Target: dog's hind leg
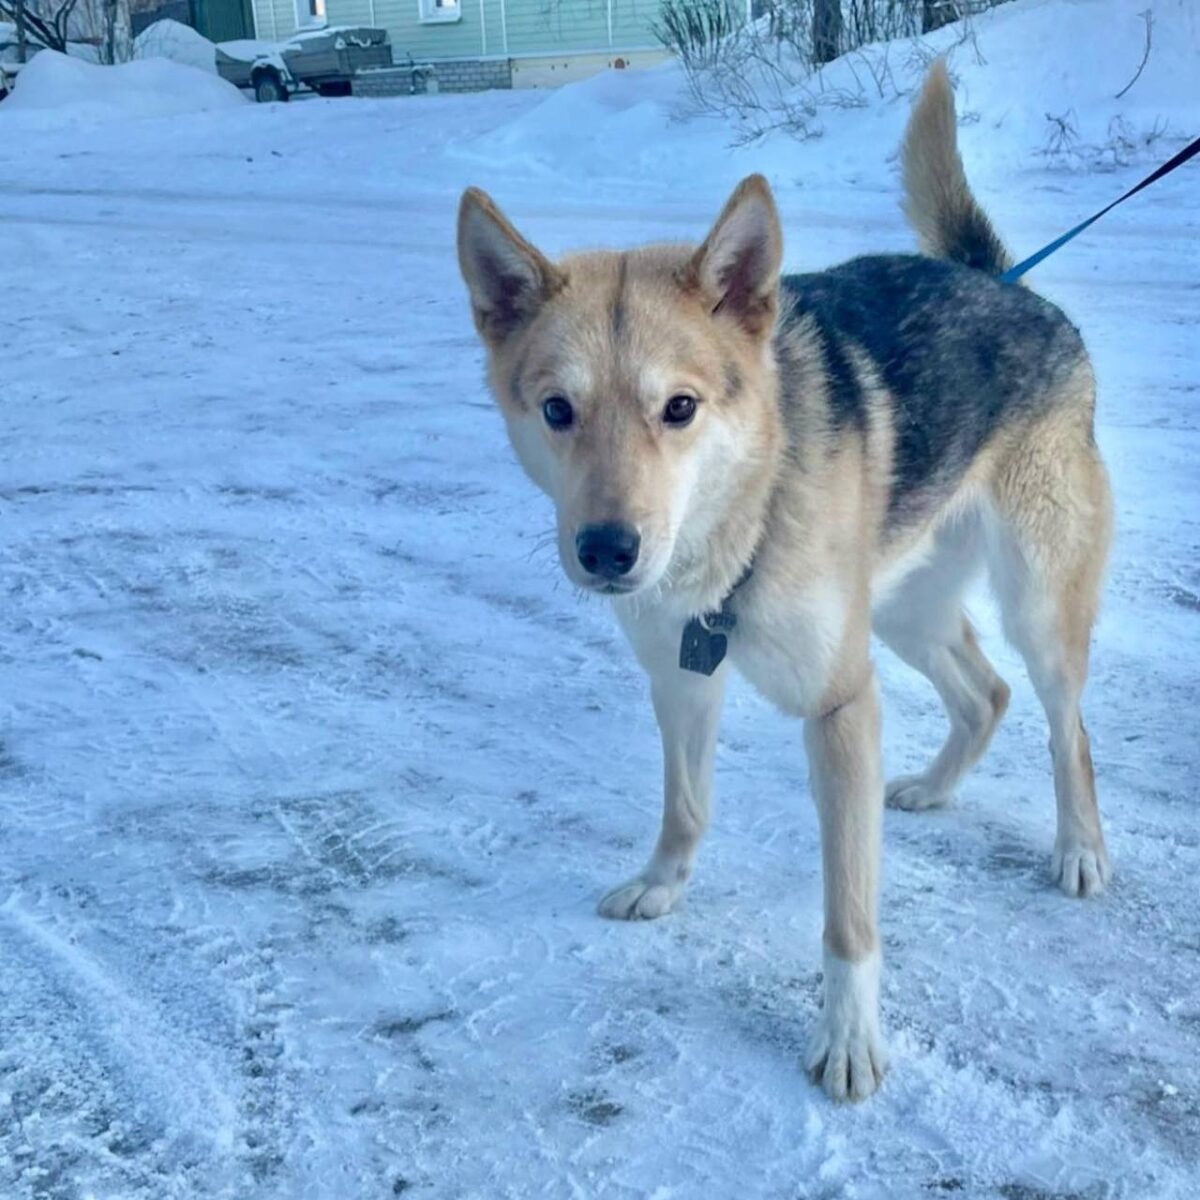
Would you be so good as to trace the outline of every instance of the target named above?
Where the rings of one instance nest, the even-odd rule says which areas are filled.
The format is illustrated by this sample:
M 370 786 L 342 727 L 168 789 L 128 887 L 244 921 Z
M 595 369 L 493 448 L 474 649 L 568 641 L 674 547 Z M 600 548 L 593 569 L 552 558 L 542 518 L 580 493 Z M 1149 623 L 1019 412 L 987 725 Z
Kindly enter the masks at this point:
M 618 919 L 646 919 L 658 917 L 670 911 L 682 894 L 690 876 L 696 850 L 709 821 L 715 748 L 728 666 L 723 663 L 711 677 L 683 670 L 678 663 L 680 626 L 671 622 L 660 628 L 655 620 L 639 621 L 634 615 L 621 613 L 622 623 L 640 660 L 650 676 L 652 698 L 662 738 L 664 762 L 664 799 L 661 832 L 650 860 L 639 874 L 604 896 L 598 907 L 602 916 Z
M 972 627 L 962 610 L 961 593 L 980 562 L 977 524 L 973 520 L 939 535 L 931 561 L 914 571 L 872 616 L 876 634 L 904 661 L 927 677 L 940 695 L 950 721 L 950 734 L 934 760 L 923 773 L 897 777 L 887 784 L 886 799 L 891 806 L 913 810 L 937 807 L 947 804 L 967 770 L 982 756 L 1008 704 L 1009 690 L 980 649 Z
M 1096 894 L 1107 884 L 1110 872 L 1098 808 L 1089 739 L 1080 714 L 1080 700 L 1087 674 L 1090 640 L 1111 533 L 1111 500 L 1106 473 L 1088 433 L 1070 429 L 1066 420 L 1059 420 L 1061 427 L 1036 430 L 1010 459 L 995 481 L 997 513 L 989 555 L 994 586 L 1000 599 L 1006 634 L 1023 656 L 1048 719 L 1057 808 L 1057 831 L 1051 871 L 1062 890 L 1071 896 Z

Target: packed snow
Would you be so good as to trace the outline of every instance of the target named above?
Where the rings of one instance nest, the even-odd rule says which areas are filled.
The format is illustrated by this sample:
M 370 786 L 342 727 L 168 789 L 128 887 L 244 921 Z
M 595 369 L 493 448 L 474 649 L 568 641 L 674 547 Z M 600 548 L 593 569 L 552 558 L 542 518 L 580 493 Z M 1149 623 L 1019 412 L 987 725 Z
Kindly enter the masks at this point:
M 821 919 L 818 835 L 797 726 L 735 683 L 722 726 L 715 819 L 685 903 L 660 922 L 602 922 L 594 902 L 644 860 L 657 828 L 661 766 L 646 686 L 604 603 L 577 599 L 545 543 L 553 513 L 516 466 L 490 398 L 452 252 L 460 187 L 481 184 L 544 249 L 701 237 L 739 175 L 762 169 L 777 190 L 793 271 L 913 244 L 898 212 L 894 154 L 907 100 L 891 95 L 823 115 L 824 136 L 801 144 L 778 136 L 735 150 L 719 121 L 673 121 L 680 81 L 671 69 L 610 75 L 561 91 L 227 106 L 80 124 L 75 103 L 31 113 L 33 95 L 0 102 L 0 587 L 0 1195 L 7 1200 L 366 1200 L 378 1197 L 781 1197 L 1191 1200 L 1200 1134 L 1200 832 L 1195 813 L 1200 645 L 1200 166 L 1187 166 L 1115 211 L 1030 277 L 1082 327 L 1100 374 L 1099 439 L 1114 478 L 1118 535 L 1085 707 L 1116 880 L 1098 901 L 1067 901 L 1048 881 L 1055 808 L 1042 712 L 984 594 L 973 605 L 987 649 L 1015 693 L 994 745 L 948 811 L 886 814 L 882 912 L 892 1073 L 867 1105 L 836 1109 L 803 1076 L 800 1057 L 818 1005 Z M 1155 46 L 1141 80 L 1118 102 L 1142 55 L 1138 3 L 1019 2 L 975 22 L 978 51 L 956 51 L 967 168 L 1014 254 L 1027 253 L 1129 187 L 1191 135 L 1200 20 L 1186 0 L 1154 0 Z M 929 686 L 880 650 L 890 773 L 917 768 L 941 742 L 944 717 Z M 1156 136 L 1124 157 L 1044 156 L 1045 115 L 1071 107 L 1084 142 L 1103 143 L 1114 115 Z
M 212 73 L 216 73 L 215 44 L 193 28 L 171 19 L 161 19 L 148 26 L 135 40 L 135 54 L 138 59 L 162 58 L 200 69 Z
M 60 128 L 65 120 L 84 125 L 214 112 L 248 103 L 240 91 L 211 72 L 163 58 L 140 59 L 114 67 L 96 65 L 52 50 L 41 50 L 22 68 L 19 81 L 0 113 L 0 134 L 8 143 L 34 137 L 33 127 L 47 131 Z M 21 124 L 18 115 L 27 119 Z

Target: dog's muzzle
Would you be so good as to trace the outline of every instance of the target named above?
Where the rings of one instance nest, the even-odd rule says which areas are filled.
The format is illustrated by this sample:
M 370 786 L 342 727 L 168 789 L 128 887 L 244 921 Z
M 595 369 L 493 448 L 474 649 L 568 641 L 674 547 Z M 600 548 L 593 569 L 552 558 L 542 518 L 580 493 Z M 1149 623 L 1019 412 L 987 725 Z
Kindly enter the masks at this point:
M 582 527 L 576 538 L 576 550 L 579 563 L 589 575 L 606 580 L 616 580 L 628 574 L 637 562 L 640 546 L 640 535 L 634 527 L 625 523 L 608 522 Z

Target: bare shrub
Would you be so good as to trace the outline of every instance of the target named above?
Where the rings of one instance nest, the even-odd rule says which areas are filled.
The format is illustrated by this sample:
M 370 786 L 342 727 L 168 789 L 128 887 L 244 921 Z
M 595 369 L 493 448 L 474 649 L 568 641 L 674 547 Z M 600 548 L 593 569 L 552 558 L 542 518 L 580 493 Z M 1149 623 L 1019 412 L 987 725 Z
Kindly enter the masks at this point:
M 0 19 L 18 25 L 23 24 L 30 53 L 42 48 L 68 53 L 72 44 L 92 46 L 100 62 L 109 64 L 128 61 L 132 56 L 132 39 L 130 15 L 130 0 L 0 0 Z
M 818 67 L 829 56 L 827 0 L 753 0 L 755 19 L 746 21 L 744 7 L 729 0 L 664 0 L 656 32 L 660 41 L 679 58 L 689 93 L 691 111 L 726 118 L 736 128 L 736 143 L 748 142 L 776 129 L 802 139 L 821 136 L 820 112 L 824 109 L 862 107 L 873 97 L 885 98 L 905 94 L 909 88 L 896 79 L 893 43 L 902 38 L 914 38 L 903 65 L 905 77 L 914 75 L 914 57 L 933 58 L 933 52 L 917 39 L 932 10 L 944 14 L 948 7 L 963 18 L 1004 0 L 841 0 L 837 25 L 840 52 L 854 83 L 833 88 Z M 975 45 L 971 21 L 962 18 L 957 45 Z
M 1043 144 L 1038 152 L 1050 165 L 1101 171 L 1112 170 L 1129 165 L 1153 149 L 1161 141 L 1175 136 L 1168 123 L 1158 118 L 1147 128 L 1138 131 L 1120 114 L 1111 118 L 1102 139 L 1095 142 L 1084 141 L 1079 132 L 1076 115 L 1072 109 L 1062 114 L 1046 114 L 1047 127 Z
M 664 0 L 652 31 L 662 44 L 670 48 L 685 65 L 693 69 L 707 67 L 719 58 L 723 45 L 743 24 L 726 0 Z
M 62 52 L 66 52 L 74 11 L 79 0 L 0 0 L 0 18 L 19 27 L 23 26 L 27 37 L 34 48 L 45 47 Z

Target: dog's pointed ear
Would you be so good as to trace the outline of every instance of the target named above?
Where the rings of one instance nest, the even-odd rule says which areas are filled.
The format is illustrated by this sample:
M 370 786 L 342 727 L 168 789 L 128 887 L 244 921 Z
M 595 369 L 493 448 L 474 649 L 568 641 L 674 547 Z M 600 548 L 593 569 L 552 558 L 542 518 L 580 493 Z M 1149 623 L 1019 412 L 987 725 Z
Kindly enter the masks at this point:
M 769 185 L 763 176 L 756 174 L 745 178 L 733 193 L 703 244 L 694 254 L 684 273 L 685 286 L 698 289 L 712 302 L 714 314 L 717 310 L 732 317 L 753 337 L 767 336 L 774 326 L 783 244 L 779 217 Z
M 487 194 L 477 188 L 469 188 L 463 193 L 458 214 L 458 253 L 461 272 L 469 290 L 474 317 L 479 332 L 490 345 L 497 346 L 532 319 L 548 299 L 564 285 L 565 276 L 514 228 Z

